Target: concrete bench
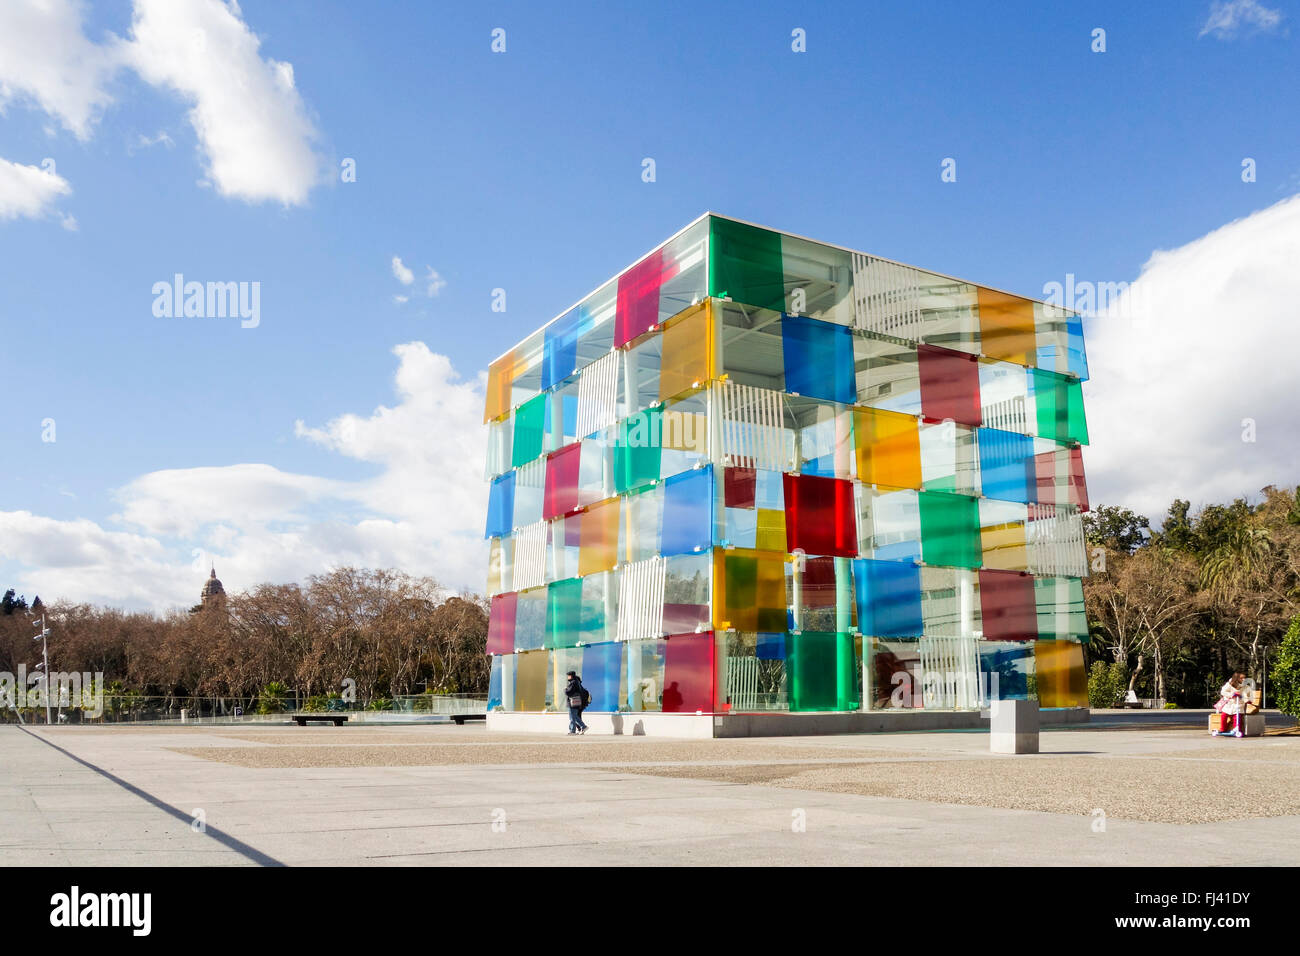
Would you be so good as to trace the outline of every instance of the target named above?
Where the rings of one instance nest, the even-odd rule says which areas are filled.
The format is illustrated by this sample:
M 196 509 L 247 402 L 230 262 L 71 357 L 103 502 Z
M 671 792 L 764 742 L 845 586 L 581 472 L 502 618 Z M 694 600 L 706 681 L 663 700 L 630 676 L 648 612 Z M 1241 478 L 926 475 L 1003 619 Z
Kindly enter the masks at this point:
M 324 713 L 320 714 L 296 714 L 292 717 L 300 727 L 305 727 L 308 722 L 330 722 L 337 726 L 341 726 L 349 717 L 345 714 L 337 714 Z

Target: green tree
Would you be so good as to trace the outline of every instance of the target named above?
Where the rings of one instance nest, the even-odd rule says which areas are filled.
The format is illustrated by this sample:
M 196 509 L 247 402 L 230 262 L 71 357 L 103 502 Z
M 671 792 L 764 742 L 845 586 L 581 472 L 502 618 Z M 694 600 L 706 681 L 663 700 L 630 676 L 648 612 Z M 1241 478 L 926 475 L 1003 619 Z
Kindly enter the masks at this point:
M 1100 506 L 1094 510 L 1083 515 L 1085 536 L 1090 545 L 1108 548 L 1126 554 L 1131 554 L 1148 541 L 1149 519 L 1128 509 L 1115 506 Z
M 1274 659 L 1270 676 L 1272 680 L 1272 700 L 1281 712 L 1293 717 L 1300 717 L 1300 617 L 1297 617 L 1290 625 Z

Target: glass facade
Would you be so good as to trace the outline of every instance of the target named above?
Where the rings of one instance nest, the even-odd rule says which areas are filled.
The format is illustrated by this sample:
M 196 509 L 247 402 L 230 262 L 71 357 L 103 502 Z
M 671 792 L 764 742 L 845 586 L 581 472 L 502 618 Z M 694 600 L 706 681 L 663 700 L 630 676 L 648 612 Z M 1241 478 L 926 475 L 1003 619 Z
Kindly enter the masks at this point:
M 1078 317 L 1057 307 L 709 213 L 492 363 L 487 380 L 490 706 L 509 711 L 563 710 L 563 672 L 580 671 L 597 710 L 696 713 L 980 708 L 993 699 L 1037 697 L 1043 707 L 1087 706 L 1081 642 L 1087 641 L 1081 579 L 1087 573 L 1081 515 L 1088 507 L 1081 446 L 1089 441 L 1081 390 L 1088 366 Z

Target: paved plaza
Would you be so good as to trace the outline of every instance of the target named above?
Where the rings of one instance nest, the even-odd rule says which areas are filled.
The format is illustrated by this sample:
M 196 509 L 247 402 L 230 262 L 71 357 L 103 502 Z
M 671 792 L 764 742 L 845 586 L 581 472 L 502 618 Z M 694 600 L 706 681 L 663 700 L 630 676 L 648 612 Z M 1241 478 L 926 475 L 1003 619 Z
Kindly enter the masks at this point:
M 233 725 L 0 728 L 0 848 L 8 865 L 271 865 L 842 864 L 1217 865 L 1229 859 L 1292 865 L 1300 858 L 1300 738 L 1286 719 L 1270 713 L 1270 736 L 1243 740 L 1209 738 L 1200 712 L 1125 714 L 1099 712 L 1089 727 L 1043 731 L 1039 756 L 991 755 L 986 731 L 680 741 L 657 739 L 490 734 L 482 725 L 328 726 Z

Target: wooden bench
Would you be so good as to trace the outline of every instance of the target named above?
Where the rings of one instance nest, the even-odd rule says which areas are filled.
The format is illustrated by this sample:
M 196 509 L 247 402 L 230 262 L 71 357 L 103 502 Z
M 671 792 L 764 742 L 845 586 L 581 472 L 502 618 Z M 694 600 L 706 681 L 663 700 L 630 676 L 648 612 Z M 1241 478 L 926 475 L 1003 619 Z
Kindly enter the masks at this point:
M 341 726 L 349 717 L 345 714 L 337 714 L 324 713 L 320 714 L 296 714 L 292 717 L 300 727 L 305 727 L 308 722 L 331 722 L 336 726 Z

